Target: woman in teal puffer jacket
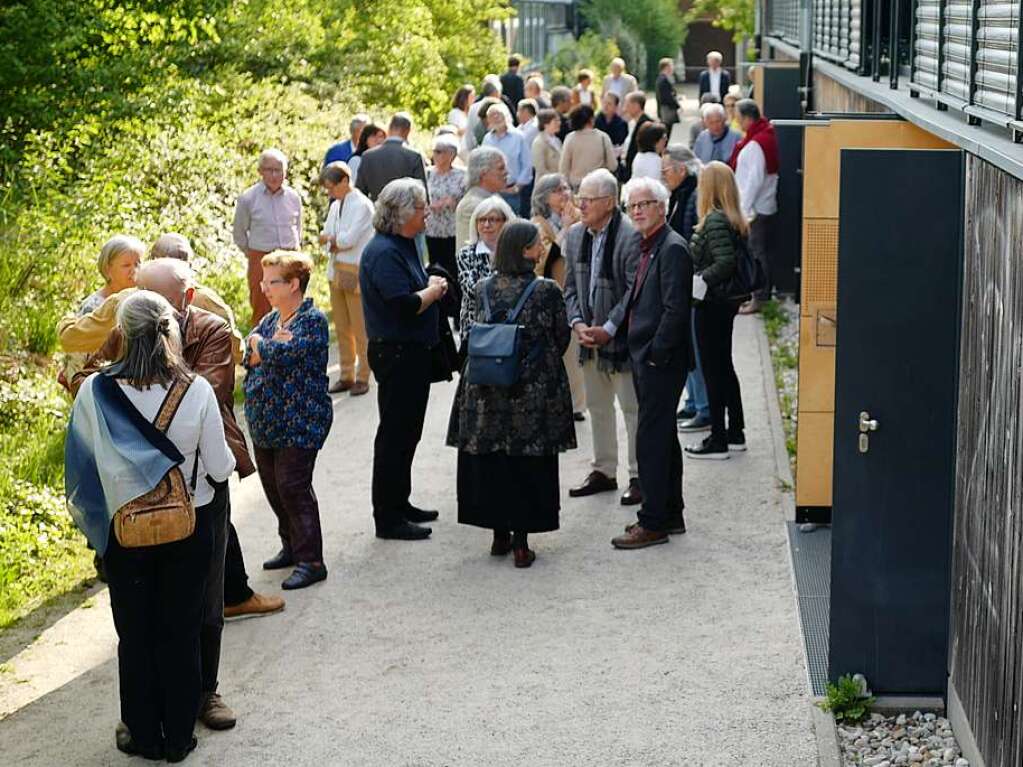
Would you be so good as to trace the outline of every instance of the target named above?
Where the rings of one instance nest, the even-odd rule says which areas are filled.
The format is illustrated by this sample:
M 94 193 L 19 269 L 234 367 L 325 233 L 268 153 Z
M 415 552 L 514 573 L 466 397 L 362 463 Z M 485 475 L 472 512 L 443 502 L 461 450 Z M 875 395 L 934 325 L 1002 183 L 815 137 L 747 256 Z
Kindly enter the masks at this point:
M 692 458 L 721 460 L 729 458 L 730 451 L 745 451 L 744 423 L 740 387 L 732 359 L 732 338 L 734 319 L 744 297 L 730 296 L 726 287 L 735 273 L 739 242 L 748 236 L 749 226 L 741 212 L 738 191 L 733 172 L 726 164 L 715 161 L 706 165 L 699 178 L 697 209 L 699 220 L 690 243 L 694 271 L 695 325 L 695 332 L 706 384 L 711 418 L 711 433 L 701 443 L 685 447 L 685 453 Z

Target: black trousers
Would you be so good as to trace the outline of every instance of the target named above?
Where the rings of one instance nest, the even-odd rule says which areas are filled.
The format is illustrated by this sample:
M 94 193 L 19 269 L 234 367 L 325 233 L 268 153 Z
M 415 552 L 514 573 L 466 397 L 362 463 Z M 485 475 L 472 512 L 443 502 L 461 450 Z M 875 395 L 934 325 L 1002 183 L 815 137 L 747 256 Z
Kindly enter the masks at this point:
M 378 529 L 386 529 L 402 522 L 409 507 L 412 484 L 412 466 L 416 449 L 421 438 L 429 396 L 432 359 L 430 349 L 420 345 L 370 340 L 368 351 L 369 363 L 378 383 L 377 391 L 379 422 L 374 444 L 374 461 L 372 475 L 372 498 L 374 518 Z
M 675 416 L 685 380 L 685 366 L 679 363 L 654 368 L 633 358 L 633 380 L 639 406 L 636 440 L 636 451 L 643 502 L 637 516 L 641 526 L 649 530 L 665 531 L 673 520 L 681 519 L 684 506 L 682 489 L 683 463 Z
M 224 590 L 224 603 L 228 606 L 233 606 L 241 604 L 249 599 L 254 592 L 248 585 L 248 578 L 238 536 L 235 528 L 229 519 L 225 559 Z
M 265 448 L 254 445 L 254 454 L 258 472 L 265 494 L 278 521 L 278 532 L 284 549 L 291 552 L 296 563 L 323 563 L 322 538 L 318 503 L 312 482 L 314 468 L 318 450 L 293 447 L 281 448 Z
M 756 298 L 760 300 L 768 300 L 772 294 L 774 283 L 774 269 L 773 261 L 775 257 L 774 246 L 774 237 L 776 214 L 768 215 L 757 214 L 750 227 L 748 245 L 751 255 L 762 264 L 767 280 L 767 286 L 756 294 Z
M 204 693 L 217 691 L 219 667 L 224 620 L 225 566 L 230 514 L 230 498 L 227 483 L 215 490 L 215 497 L 211 507 L 212 552 L 207 580 L 203 624 L 200 635 L 200 650 L 202 674 L 202 689 Z
M 187 539 L 162 546 L 126 549 L 119 545 L 112 530 L 105 558 L 113 617 L 119 640 L 118 656 L 121 717 L 138 745 L 144 749 L 155 748 L 164 742 L 171 748 L 183 749 L 190 743 L 199 707 L 202 684 L 200 637 L 204 617 L 206 588 L 213 548 L 213 522 L 220 510 L 215 506 L 222 501 L 216 497 L 212 503 L 196 509 L 196 531 Z
M 738 308 L 735 303 L 710 301 L 699 304 L 695 312 L 695 329 L 707 392 L 712 427 L 711 440 L 719 447 L 727 444 L 728 434 L 737 434 L 745 428 L 739 381 L 735 371 L 732 356 L 732 338 L 734 321 Z M 726 430 L 726 411 L 728 416 Z
M 428 260 L 430 264 L 437 263 L 447 271 L 453 278 L 457 278 L 456 247 L 456 237 L 437 238 L 433 237 L 426 237 L 428 253 Z

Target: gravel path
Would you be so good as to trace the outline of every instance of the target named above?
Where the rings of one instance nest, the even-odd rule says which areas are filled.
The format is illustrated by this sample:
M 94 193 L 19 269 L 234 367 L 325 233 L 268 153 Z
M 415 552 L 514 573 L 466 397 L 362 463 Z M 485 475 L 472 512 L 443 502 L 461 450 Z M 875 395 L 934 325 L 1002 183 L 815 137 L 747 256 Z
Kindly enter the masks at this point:
M 759 320 L 742 318 L 736 324 L 736 355 L 746 406 L 750 452 L 726 462 L 686 462 L 687 534 L 666 545 L 638 552 L 613 551 L 608 540 L 634 517 L 609 494 L 581 500 L 567 499 L 567 487 L 585 476 L 590 449 L 587 424 L 579 429 L 580 449 L 562 457 L 562 531 L 532 538 L 539 559 L 530 571 L 488 556 L 488 533 L 456 524 L 453 493 L 455 453 L 442 445 L 453 386 L 436 387 L 416 465 L 416 503 L 442 510 L 431 541 L 411 544 L 375 540 L 368 503 L 372 436 L 376 421 L 374 397 L 336 399 L 336 422 L 316 470 L 330 579 L 304 592 L 290 594 L 283 615 L 229 624 L 225 635 L 221 691 L 240 716 L 238 728 L 224 734 L 199 729 L 200 746 L 188 763 L 200 765 L 580 765 L 678 765 L 686 767 L 807 767 L 817 763 L 784 534 L 785 497 L 779 488 L 766 400 Z M 0 678 L 0 752 L 4 764 L 24 766 L 127 764 L 112 747 L 117 705 L 114 639 L 105 591 L 89 609 L 77 609 L 48 630 Z M 235 516 L 254 587 L 276 593 L 281 576 L 259 571 L 259 563 L 277 549 L 271 515 L 254 476 L 233 488 Z

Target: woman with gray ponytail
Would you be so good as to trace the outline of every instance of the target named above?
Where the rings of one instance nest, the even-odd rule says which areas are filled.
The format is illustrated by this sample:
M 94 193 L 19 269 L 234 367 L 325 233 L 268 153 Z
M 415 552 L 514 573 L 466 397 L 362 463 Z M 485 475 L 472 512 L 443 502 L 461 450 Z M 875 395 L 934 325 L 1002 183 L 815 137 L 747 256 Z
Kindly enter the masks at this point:
M 157 293 L 141 289 L 121 302 L 116 321 L 123 336 L 122 355 L 115 363 L 85 379 L 73 406 L 65 450 L 66 495 L 74 518 L 105 563 L 114 622 L 118 635 L 121 719 L 116 735 L 117 748 L 125 753 L 180 763 L 197 744 L 193 732 L 201 697 L 200 635 L 207 575 L 213 550 L 212 519 L 228 496 L 214 491 L 225 484 L 236 462 L 226 443 L 221 416 L 212 387 L 204 378 L 193 375 L 181 360 L 180 327 L 169 303 Z M 118 510 L 152 491 L 174 467 L 181 467 L 195 511 L 194 532 L 172 543 L 132 547 L 111 533 Z

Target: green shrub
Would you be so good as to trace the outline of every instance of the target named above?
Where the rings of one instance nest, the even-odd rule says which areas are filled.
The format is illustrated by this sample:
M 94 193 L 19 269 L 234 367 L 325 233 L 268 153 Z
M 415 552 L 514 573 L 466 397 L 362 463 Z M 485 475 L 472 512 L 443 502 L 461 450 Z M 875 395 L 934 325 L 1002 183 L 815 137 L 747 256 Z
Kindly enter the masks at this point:
M 585 68 L 594 71 L 598 88 L 601 78 L 601 73 L 608 71 L 610 61 L 619 55 L 619 49 L 615 42 L 591 30 L 587 30 L 576 41 L 566 44 L 547 57 L 543 67 L 549 84 L 564 84 L 572 86 L 576 85 L 578 72 Z

